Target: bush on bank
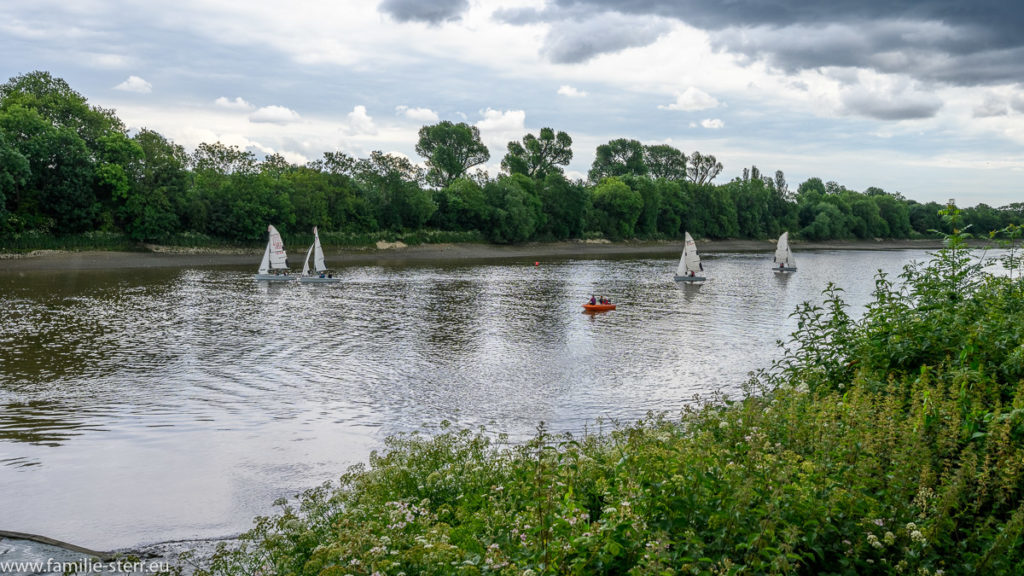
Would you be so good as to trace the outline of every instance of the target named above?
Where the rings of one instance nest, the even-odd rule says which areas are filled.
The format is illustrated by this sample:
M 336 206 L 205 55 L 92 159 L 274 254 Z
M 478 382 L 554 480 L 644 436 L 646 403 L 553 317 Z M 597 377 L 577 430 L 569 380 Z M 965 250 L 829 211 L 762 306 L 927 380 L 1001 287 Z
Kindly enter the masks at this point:
M 860 320 L 850 319 L 837 289 L 829 288 L 824 307 L 805 305 L 797 311 L 799 326 L 778 365 L 754 376 L 745 399 L 713 398 L 684 409 L 679 416 L 653 415 L 631 426 L 578 437 L 552 435 L 542 428 L 530 442 L 514 445 L 484 432 L 443 428 L 439 435 L 396 435 L 364 466 L 353 467 L 338 483 L 308 491 L 293 505 L 282 501 L 280 514 L 259 518 L 238 548 L 221 550 L 203 574 L 416 575 L 667 574 L 1022 574 L 1024 567 L 1024 282 L 1016 271 L 997 277 L 985 272 L 956 236 L 929 262 L 907 267 L 900 285 L 879 276 L 874 300 Z

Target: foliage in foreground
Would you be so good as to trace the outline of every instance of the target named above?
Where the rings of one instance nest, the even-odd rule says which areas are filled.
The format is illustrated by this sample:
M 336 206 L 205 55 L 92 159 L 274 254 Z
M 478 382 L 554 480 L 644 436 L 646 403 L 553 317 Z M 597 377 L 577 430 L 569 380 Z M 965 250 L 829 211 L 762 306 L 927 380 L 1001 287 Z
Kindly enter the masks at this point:
M 781 364 L 751 380 L 751 394 L 741 401 L 716 398 L 685 409 L 678 420 L 659 415 L 609 433 L 572 438 L 540 432 L 528 444 L 512 445 L 479 431 L 445 429 L 433 437 L 398 435 L 364 467 L 355 467 L 336 485 L 309 490 L 294 507 L 282 501 L 280 514 L 259 519 L 237 549 L 219 552 L 208 571 L 218 574 L 660 574 L 1024 574 L 1024 285 L 1019 276 L 995 277 L 983 272 L 956 238 L 928 264 L 908 267 L 901 288 L 880 276 L 874 302 L 860 321 L 851 320 L 834 289 L 825 308 L 806 306 L 798 310 L 800 325 Z

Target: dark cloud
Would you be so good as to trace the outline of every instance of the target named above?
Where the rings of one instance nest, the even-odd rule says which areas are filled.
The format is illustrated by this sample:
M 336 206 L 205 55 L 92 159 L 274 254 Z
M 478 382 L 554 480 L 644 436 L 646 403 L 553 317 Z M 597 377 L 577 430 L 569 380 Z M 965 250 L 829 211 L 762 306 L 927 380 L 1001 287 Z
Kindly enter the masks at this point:
M 1011 97 L 1010 102 L 1010 107 L 1015 111 L 1024 113 L 1024 92 L 1018 92 Z
M 597 18 L 585 21 L 562 25 L 552 28 L 545 39 L 541 52 L 555 63 L 567 64 L 584 62 L 601 54 L 614 53 L 628 48 L 645 46 L 654 42 L 663 34 L 668 32 L 670 28 L 667 23 L 645 19 L 635 19 L 623 17 L 614 19 L 604 18 Z
M 378 11 L 387 14 L 399 22 L 424 22 L 437 25 L 447 21 L 455 21 L 460 19 L 463 12 L 469 9 L 469 0 L 383 0 L 378 7 Z
M 990 95 L 982 102 L 974 108 L 973 113 L 974 117 L 979 118 L 995 117 L 1006 116 L 1009 112 L 1009 108 L 1007 103 L 1004 99 Z
M 554 63 L 567 64 L 584 62 L 599 55 L 618 52 L 628 48 L 640 47 L 652 44 L 672 28 L 667 20 L 640 15 L 629 15 L 614 11 L 606 12 L 571 6 L 564 8 L 539 10 L 530 8 L 499 9 L 492 15 L 496 20 L 515 25 L 526 25 L 542 23 L 552 23 L 541 48 L 541 53 Z
M 857 86 L 844 90 L 841 96 L 842 105 L 847 112 L 887 121 L 909 120 L 933 117 L 942 108 L 942 102 L 936 97 L 927 93 L 915 92 L 908 90 L 890 90 L 878 91 L 870 90 L 861 86 Z
M 1017 82 L 1024 74 L 1024 3 L 1002 0 L 837 0 L 826 2 L 808 2 L 804 0 L 730 0 L 555 0 L 543 10 L 506 10 L 496 17 L 510 23 L 549 22 L 555 27 L 579 22 L 578 14 L 624 14 L 672 18 L 710 33 L 714 47 L 788 72 L 826 67 L 863 67 L 886 73 L 906 74 L 917 79 L 965 86 Z

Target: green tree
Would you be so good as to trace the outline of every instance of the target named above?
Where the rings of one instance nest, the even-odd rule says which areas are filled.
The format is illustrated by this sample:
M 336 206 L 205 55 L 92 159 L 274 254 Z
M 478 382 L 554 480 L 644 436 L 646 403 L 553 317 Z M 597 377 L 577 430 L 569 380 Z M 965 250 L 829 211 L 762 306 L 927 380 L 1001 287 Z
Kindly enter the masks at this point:
M 882 219 L 886 222 L 888 231 L 888 237 L 895 238 L 908 238 L 911 233 L 911 228 L 908 207 L 901 197 L 888 194 L 880 194 L 870 196 L 879 208 L 879 213 Z
M 422 189 L 419 184 L 423 177 L 421 169 L 411 163 L 408 158 L 374 151 L 369 158 L 360 160 L 356 167 L 357 180 L 362 187 L 374 209 L 375 218 L 380 228 L 399 231 L 408 229 L 412 230 L 420 228 L 430 217 L 437 208 L 428 191 Z
M 571 137 L 567 133 L 560 131 L 556 132 L 551 128 L 545 127 L 540 130 L 539 137 L 528 133 L 521 142 L 513 141 L 508 143 L 508 151 L 503 159 L 501 164 L 502 168 L 510 174 L 524 174 L 532 178 L 542 180 L 549 174 L 563 174 L 563 166 L 567 166 L 573 157 Z
M 317 171 L 332 174 L 354 176 L 356 172 L 356 168 L 358 164 L 358 160 L 349 156 L 342 152 L 325 152 L 322 158 L 310 162 L 309 167 Z
M 492 242 L 505 244 L 523 242 L 532 238 L 539 226 L 543 225 L 543 217 L 541 201 L 535 194 L 533 179 L 521 174 L 502 176 L 484 186 L 484 193 L 490 207 L 489 214 L 489 225 L 484 232 Z
M 643 202 L 642 208 L 635 225 L 635 233 L 641 236 L 649 237 L 657 234 L 657 224 L 662 202 L 661 191 L 649 177 L 625 176 L 620 179 L 633 190 L 639 193 Z
M 855 197 L 850 200 L 851 214 L 853 218 L 850 228 L 852 233 L 859 238 L 864 239 L 876 237 L 889 237 L 888 223 L 882 218 L 877 204 L 872 198 L 854 193 Z
M 70 128 L 55 125 L 34 110 L 20 105 L 13 105 L 0 112 L 0 131 L 6 135 L 9 146 L 28 162 L 30 173 L 22 190 L 16 195 L 17 215 L 26 228 L 62 234 L 92 230 L 96 224 L 100 209 L 93 186 L 94 169 L 86 143 Z
M 618 177 L 628 175 L 644 176 L 649 171 L 644 159 L 644 146 L 636 140 L 622 138 L 610 141 L 597 147 L 594 160 L 588 175 L 589 182 L 597 183 L 608 177 Z
M 479 128 L 462 123 L 455 124 L 450 121 L 443 121 L 437 124 L 422 127 L 419 132 L 419 139 L 415 149 L 425 160 L 428 167 L 426 178 L 429 183 L 440 188 L 445 188 L 457 179 L 466 175 L 469 168 L 481 164 L 490 158 L 490 153 L 481 140 Z
M 128 200 L 135 182 L 138 178 L 144 153 L 140 145 L 120 132 L 110 132 L 99 137 L 97 144 L 97 157 L 94 164 L 95 188 L 98 200 L 102 205 L 101 226 L 108 228 L 113 226 L 115 216 Z
M 143 129 L 132 139 L 141 152 L 139 165 L 120 213 L 126 233 L 132 238 L 139 241 L 161 241 L 180 229 L 179 212 L 183 212 L 188 180 L 185 168 L 188 160 L 183 147 L 172 143 L 155 131 Z
M 615 238 L 629 238 L 634 236 L 636 224 L 644 206 L 644 199 L 640 193 L 630 188 L 622 179 L 614 177 L 604 178 L 593 190 L 593 203 L 600 228 L 606 235 Z
M 112 132 L 125 133 L 125 127 L 112 110 L 105 109 L 89 105 L 85 97 L 75 91 L 62 79 L 53 77 L 49 72 L 36 71 L 12 78 L 0 86 L 0 111 L 5 111 L 14 106 L 20 106 L 34 110 L 54 126 L 71 130 L 83 140 L 90 151 L 95 151 L 100 137 Z
M 467 178 L 460 178 L 446 188 L 438 190 L 434 193 L 434 200 L 438 207 L 431 221 L 438 229 L 463 231 L 476 230 L 483 230 L 487 222 L 489 209 L 483 188 L 476 182 Z
M 684 181 L 687 176 L 687 157 L 683 152 L 667 144 L 644 146 L 644 161 L 648 169 L 648 174 L 653 180 L 663 179 L 675 181 Z
M 538 195 L 542 203 L 545 220 L 540 232 L 552 238 L 561 240 L 582 237 L 591 200 L 587 189 L 581 181 L 569 181 L 561 174 L 551 173 L 542 181 L 537 184 Z
M 661 201 L 658 217 L 658 231 L 671 238 L 679 238 L 684 231 L 683 226 L 690 216 L 690 208 L 691 200 L 685 182 L 672 180 L 659 179 L 655 182 Z
M 29 180 L 31 173 L 29 161 L 15 148 L 7 143 L 4 133 L 0 129 L 0 232 L 7 233 L 14 232 L 15 224 L 10 213 L 18 211 L 20 192 Z

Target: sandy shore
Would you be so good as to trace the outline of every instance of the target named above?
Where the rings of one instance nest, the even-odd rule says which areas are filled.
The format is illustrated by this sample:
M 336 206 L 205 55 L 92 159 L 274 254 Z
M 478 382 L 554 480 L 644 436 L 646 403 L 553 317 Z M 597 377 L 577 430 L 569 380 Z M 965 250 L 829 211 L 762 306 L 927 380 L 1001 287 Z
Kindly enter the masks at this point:
M 546 259 L 593 258 L 608 256 L 676 255 L 681 251 L 682 242 L 596 242 L 573 241 L 503 246 L 484 244 L 438 244 L 380 249 L 327 250 L 327 260 L 338 267 L 351 264 L 401 264 L 407 262 L 438 261 L 485 261 L 521 259 L 531 261 L 541 261 Z M 40 251 L 27 254 L 0 254 L 0 271 L 35 270 L 74 270 L 136 268 L 159 268 L 257 265 L 263 250 L 229 252 L 153 246 L 151 251 L 127 252 L 85 251 L 78 252 Z M 942 246 L 939 240 L 879 240 L 875 241 L 837 241 L 814 243 L 793 243 L 794 250 L 873 250 L 934 249 Z M 751 240 L 722 240 L 718 241 L 698 241 L 698 248 L 702 254 L 745 252 L 772 252 L 775 242 Z M 297 262 L 303 255 L 294 251 L 290 259 Z M 301 267 L 301 261 L 294 266 Z

